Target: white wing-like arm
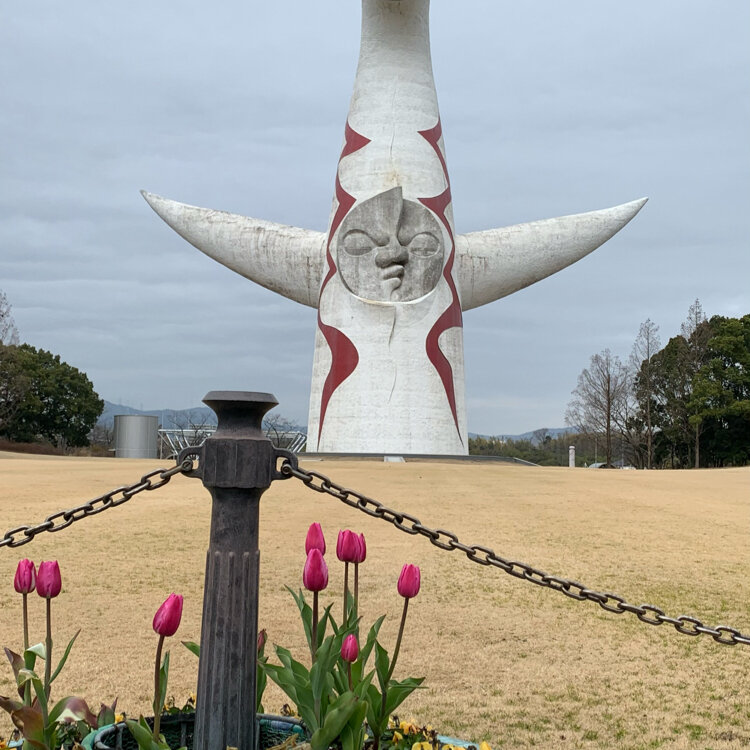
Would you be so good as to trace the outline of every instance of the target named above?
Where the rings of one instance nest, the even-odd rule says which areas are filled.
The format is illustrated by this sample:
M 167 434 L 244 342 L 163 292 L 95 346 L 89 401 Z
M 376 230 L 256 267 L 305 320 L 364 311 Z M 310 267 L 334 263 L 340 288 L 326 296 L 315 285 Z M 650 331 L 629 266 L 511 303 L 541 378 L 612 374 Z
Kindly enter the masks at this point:
M 234 271 L 268 289 L 302 304 L 317 308 L 325 254 L 325 233 L 306 230 L 225 212 L 191 206 L 142 191 L 143 196 L 155 212 L 175 231 L 202 252 Z
M 476 308 L 524 288 L 568 266 L 590 253 L 614 235 L 634 217 L 646 202 L 647 197 L 611 208 L 467 234 L 457 236 L 457 278 L 463 310 Z

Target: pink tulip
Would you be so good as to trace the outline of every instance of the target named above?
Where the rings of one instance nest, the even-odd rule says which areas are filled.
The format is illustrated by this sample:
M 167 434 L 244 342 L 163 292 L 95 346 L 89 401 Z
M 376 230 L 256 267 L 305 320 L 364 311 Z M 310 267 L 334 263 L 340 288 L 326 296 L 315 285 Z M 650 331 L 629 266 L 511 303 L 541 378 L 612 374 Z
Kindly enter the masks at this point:
M 257 650 L 258 654 L 261 654 L 264 648 L 267 638 L 267 633 L 265 629 L 263 629 L 258 633 L 257 640 Z
M 303 571 L 303 584 L 307 590 L 314 592 L 318 592 L 325 589 L 328 584 L 328 569 L 322 554 L 319 549 L 313 547 L 308 554 Z
M 366 558 L 366 544 L 364 534 L 360 534 L 358 538 L 358 545 L 359 549 L 358 552 L 358 559 L 354 562 L 360 563 L 364 562 Z
M 411 564 L 406 564 L 403 567 L 397 583 L 398 592 L 401 596 L 407 599 L 415 597 L 419 593 L 420 587 L 420 571 L 419 567 Z
M 36 581 L 36 570 L 33 562 L 28 559 L 23 559 L 18 562 L 14 580 L 14 587 L 17 593 L 26 594 L 35 591 Z
M 36 589 L 38 594 L 42 597 L 49 599 L 57 597 L 61 590 L 61 576 L 59 566 L 57 561 L 42 561 L 39 566 L 36 579 Z
M 347 530 L 340 530 L 338 536 L 336 553 L 339 560 L 346 563 L 351 563 L 358 562 L 359 552 L 359 538 L 353 531 Z
M 318 549 L 324 555 L 326 551 L 326 545 L 325 540 L 320 523 L 315 522 L 310 525 L 307 534 L 305 544 L 305 551 L 308 555 L 311 549 Z
M 350 633 L 343 641 L 341 649 L 341 655 L 345 662 L 353 663 L 357 660 L 359 653 L 359 649 L 356 636 Z
M 177 630 L 180 624 L 183 607 L 183 596 L 172 593 L 162 604 L 157 611 L 153 620 L 153 628 L 155 632 L 161 636 L 166 637 L 172 636 Z

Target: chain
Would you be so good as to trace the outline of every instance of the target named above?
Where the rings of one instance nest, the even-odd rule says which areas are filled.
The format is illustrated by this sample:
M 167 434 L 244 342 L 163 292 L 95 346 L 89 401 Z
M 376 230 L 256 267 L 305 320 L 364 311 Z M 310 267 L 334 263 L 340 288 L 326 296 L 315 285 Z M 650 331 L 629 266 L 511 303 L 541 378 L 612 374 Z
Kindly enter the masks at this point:
M 55 513 L 36 525 L 24 525 L 8 530 L 0 540 L 0 547 L 19 547 L 32 541 L 37 534 L 44 532 L 56 532 L 68 527 L 80 519 L 92 516 L 125 503 L 138 493 L 157 489 L 168 483 L 174 474 L 191 472 L 194 465 L 192 459 L 188 458 L 170 469 L 157 469 L 142 476 L 139 481 L 131 485 L 119 487 L 105 494 L 73 508 Z M 157 482 L 151 479 L 158 475 Z
M 595 591 L 576 581 L 548 574 L 526 563 L 505 559 L 486 546 L 462 544 L 454 533 L 440 528 L 434 529 L 423 525 L 419 519 L 412 515 L 391 509 L 380 502 L 355 491 L 337 484 L 321 473 L 301 469 L 289 461 L 285 461 L 281 468 L 282 475 L 296 477 L 312 490 L 333 496 L 351 507 L 356 508 L 373 517 L 387 521 L 397 528 L 411 535 L 420 535 L 428 538 L 433 545 L 447 551 L 458 550 L 465 553 L 470 560 L 484 566 L 493 566 L 512 576 L 561 593 L 575 600 L 594 602 L 607 611 L 617 614 L 632 613 L 642 622 L 656 626 L 670 624 L 680 633 L 691 636 L 709 635 L 718 643 L 726 645 L 750 645 L 750 637 L 733 628 L 721 625 L 714 628 L 706 625 L 698 619 L 685 615 L 670 617 L 661 609 L 650 604 L 634 605 L 629 603 L 622 597 L 612 593 Z

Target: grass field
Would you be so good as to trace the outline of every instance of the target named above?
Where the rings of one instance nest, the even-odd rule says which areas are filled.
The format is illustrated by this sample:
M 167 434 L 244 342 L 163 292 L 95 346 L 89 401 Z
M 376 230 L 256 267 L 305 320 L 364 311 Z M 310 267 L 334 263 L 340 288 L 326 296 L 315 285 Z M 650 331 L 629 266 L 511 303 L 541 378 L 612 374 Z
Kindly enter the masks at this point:
M 422 590 L 412 604 L 396 676 L 426 676 L 425 687 L 406 702 L 401 716 L 433 725 L 445 734 L 490 742 L 493 748 L 742 748 L 750 746 L 750 646 L 720 646 L 707 637 L 689 638 L 666 626 L 650 627 L 628 614 L 618 616 L 472 563 L 458 552 L 447 553 L 292 481 L 276 482 L 261 502 L 261 555 L 260 626 L 267 628 L 270 643 L 284 644 L 303 657 L 302 636 L 293 602 L 283 586 L 301 587 L 305 532 L 311 521 L 321 521 L 329 544 L 330 586 L 324 601 L 338 600 L 344 573 L 333 552 L 339 527 L 366 533 L 369 557 L 361 569 L 361 610 L 366 624 L 385 611 L 384 641 L 392 649 L 401 605 L 395 585 L 402 563 L 413 562 L 422 568 Z M 523 467 L 504 464 L 428 463 L 389 464 L 353 461 L 326 461 L 308 465 L 338 481 L 473 542 L 594 588 L 618 593 L 634 604 L 652 603 L 673 615 L 691 614 L 712 625 L 727 624 L 750 633 L 750 469 L 667 472 L 602 471 Z M 82 628 L 65 672 L 55 685 L 55 694 L 80 693 L 94 703 L 118 697 L 120 707 L 131 714 L 148 711 L 155 639 L 150 622 L 157 607 L 171 590 L 185 595 L 183 623 L 172 643 L 170 694 L 180 703 L 196 688 L 197 661 L 178 640 L 199 640 L 203 571 L 211 500 L 199 481 L 177 476 L 168 486 L 54 534 L 42 534 L 28 546 L 0 552 L 0 644 L 20 647 L 20 598 L 11 588 L 18 558 L 60 560 L 64 593 L 53 603 L 58 645 Z M 23 456 L 0 452 L 1 533 L 133 481 L 160 463 L 152 461 Z M 35 596 L 30 607 L 37 641 L 43 637 L 43 601 Z M 278 711 L 286 699 L 271 685 L 265 695 L 266 710 Z M 10 668 L 0 670 L 0 693 L 11 692 Z M 0 716 L 0 735 L 6 735 L 10 723 Z

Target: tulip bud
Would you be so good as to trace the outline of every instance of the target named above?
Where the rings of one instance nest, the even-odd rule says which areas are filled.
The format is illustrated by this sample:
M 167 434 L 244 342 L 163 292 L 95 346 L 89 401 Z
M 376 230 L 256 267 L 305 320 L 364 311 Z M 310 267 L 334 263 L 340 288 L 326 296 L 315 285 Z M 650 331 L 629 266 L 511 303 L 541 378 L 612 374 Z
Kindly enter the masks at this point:
M 33 562 L 28 559 L 23 559 L 18 562 L 14 580 L 14 587 L 17 593 L 26 594 L 34 591 L 36 584 L 36 570 Z
M 325 540 L 320 523 L 316 522 L 311 524 L 308 530 L 305 543 L 305 550 L 306 554 L 309 554 L 310 550 L 314 548 L 319 549 L 322 555 L 324 555 L 326 551 L 326 545 Z
M 356 636 L 350 633 L 343 641 L 341 649 L 341 655 L 345 662 L 353 663 L 357 660 L 359 653 L 359 649 Z
M 420 570 L 418 566 L 406 563 L 403 567 L 399 577 L 397 586 L 399 594 L 403 597 L 408 599 L 414 597 L 419 593 L 420 587 Z
M 183 596 L 172 593 L 162 604 L 157 611 L 153 620 L 153 628 L 155 632 L 161 636 L 173 636 L 180 624 L 183 607 Z
M 303 571 L 303 584 L 307 590 L 317 592 L 325 589 L 328 584 L 328 569 L 322 554 L 319 549 L 313 547 L 308 554 Z
M 338 535 L 336 552 L 339 560 L 348 563 L 353 563 L 358 561 L 359 551 L 359 541 L 358 537 L 353 531 L 347 530 L 340 530 Z
M 57 561 L 42 561 L 39 566 L 36 579 L 36 589 L 38 594 L 45 598 L 54 598 L 58 596 L 61 590 L 61 576 L 59 566 Z
M 258 633 L 257 642 L 257 653 L 262 654 L 267 638 L 267 633 L 265 629 L 263 629 Z
M 354 562 L 360 563 L 364 562 L 366 558 L 366 544 L 364 534 L 360 534 L 358 537 L 358 545 L 359 549 L 358 554 L 358 559 Z

